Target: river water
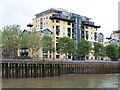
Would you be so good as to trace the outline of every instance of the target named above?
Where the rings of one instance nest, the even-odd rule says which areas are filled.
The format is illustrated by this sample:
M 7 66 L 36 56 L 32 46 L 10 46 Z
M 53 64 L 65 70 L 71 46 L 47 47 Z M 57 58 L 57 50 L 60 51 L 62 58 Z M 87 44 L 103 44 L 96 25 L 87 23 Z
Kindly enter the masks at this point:
M 118 74 L 80 74 L 78 75 L 65 75 L 61 76 L 49 77 L 39 78 L 35 78 L 19 79 L 2 79 L 2 88 L 118 88 L 119 81 L 118 78 Z

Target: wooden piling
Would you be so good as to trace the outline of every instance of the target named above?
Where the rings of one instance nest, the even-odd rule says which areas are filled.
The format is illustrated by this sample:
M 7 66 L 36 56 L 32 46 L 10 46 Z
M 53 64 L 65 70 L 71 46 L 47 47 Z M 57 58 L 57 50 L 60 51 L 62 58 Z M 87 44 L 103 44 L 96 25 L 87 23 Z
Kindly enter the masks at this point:
M 99 63 L 101 62 L 93 63 L 89 63 L 85 62 L 85 63 L 80 62 L 76 63 L 72 62 L 74 63 L 68 62 L 66 63 L 62 62 L 58 62 L 54 63 L 50 62 L 46 63 L 48 62 L 43 63 L 45 62 L 40 63 L 42 62 L 36 63 L 38 62 L 19 62 L 19 61 L 14 62 L 10 61 L 12 62 L 3 62 L 1 63 L 2 67 L 2 78 L 29 78 L 46 77 L 50 77 L 63 75 L 68 74 L 105 74 L 116 73 L 120 73 L 120 70 L 118 68 L 120 67 L 119 63 Z

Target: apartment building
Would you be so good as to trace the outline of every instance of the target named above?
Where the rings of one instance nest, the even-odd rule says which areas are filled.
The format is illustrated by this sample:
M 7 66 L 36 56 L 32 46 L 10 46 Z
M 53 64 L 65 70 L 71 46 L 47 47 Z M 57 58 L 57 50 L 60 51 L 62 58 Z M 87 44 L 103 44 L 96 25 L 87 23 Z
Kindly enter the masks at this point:
M 102 33 L 98 33 L 98 42 L 102 44 L 104 44 L 104 35 Z
M 76 46 L 76 50 L 77 48 L 78 40 L 80 40 L 84 38 L 84 39 L 88 40 L 91 44 L 93 47 L 95 42 L 98 42 L 98 34 L 97 29 L 101 27 L 96 25 L 95 26 L 94 22 L 90 21 L 91 19 L 85 16 L 81 16 L 81 15 L 69 12 L 67 10 L 63 9 L 59 9 L 51 8 L 51 9 L 44 11 L 35 15 L 35 17 L 32 21 L 33 27 L 31 28 L 36 28 L 34 29 L 42 31 L 46 29 L 47 29 L 53 33 L 53 39 L 56 53 L 55 51 L 55 58 L 58 59 L 63 58 L 64 56 L 59 54 L 59 53 L 56 47 L 57 47 L 58 43 L 58 39 L 61 37 L 65 37 L 63 36 L 69 37 L 73 39 L 74 39 Z M 53 55 L 49 53 L 46 57 L 53 58 Z M 89 59 L 94 59 L 94 57 L 91 53 Z M 67 57 L 71 60 L 74 58 L 72 57 Z
M 113 38 L 116 39 L 120 39 L 120 30 L 116 30 L 118 31 L 113 31 L 113 32 L 111 35 L 112 40 Z
M 116 30 L 118 31 L 113 31 L 113 32 L 110 37 L 111 37 L 111 38 L 110 42 L 117 45 L 118 46 L 120 46 L 120 30 Z

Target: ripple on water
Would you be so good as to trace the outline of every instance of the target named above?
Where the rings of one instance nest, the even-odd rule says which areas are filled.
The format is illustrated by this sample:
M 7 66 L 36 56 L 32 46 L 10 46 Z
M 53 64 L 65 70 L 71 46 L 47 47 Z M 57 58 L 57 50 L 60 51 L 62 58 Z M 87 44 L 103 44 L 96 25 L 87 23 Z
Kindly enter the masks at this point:
M 58 77 L 59 76 L 55 77 L 49 77 L 39 78 L 35 78 L 19 79 L 3 79 L 2 86 L 2 87 L 7 88 L 118 88 L 118 74 L 81 74 L 79 75 L 66 75 Z

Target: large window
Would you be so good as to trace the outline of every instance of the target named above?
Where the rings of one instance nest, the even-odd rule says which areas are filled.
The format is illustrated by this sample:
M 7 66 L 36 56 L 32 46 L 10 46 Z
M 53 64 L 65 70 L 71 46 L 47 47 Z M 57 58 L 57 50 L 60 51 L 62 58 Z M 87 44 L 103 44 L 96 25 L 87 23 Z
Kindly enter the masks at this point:
M 56 35 L 59 36 L 60 30 L 60 26 L 56 26 Z
M 70 38 L 71 34 L 71 28 L 68 28 L 68 35 Z
M 94 36 L 94 40 L 97 41 L 97 33 L 95 31 Z
M 56 43 L 56 52 L 59 53 L 58 43 Z
M 88 31 L 86 31 L 86 38 L 88 41 L 89 36 Z
M 43 18 L 40 18 L 40 29 L 43 29 Z

